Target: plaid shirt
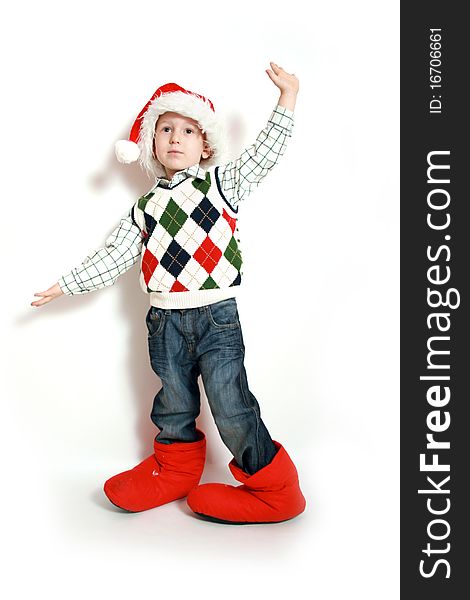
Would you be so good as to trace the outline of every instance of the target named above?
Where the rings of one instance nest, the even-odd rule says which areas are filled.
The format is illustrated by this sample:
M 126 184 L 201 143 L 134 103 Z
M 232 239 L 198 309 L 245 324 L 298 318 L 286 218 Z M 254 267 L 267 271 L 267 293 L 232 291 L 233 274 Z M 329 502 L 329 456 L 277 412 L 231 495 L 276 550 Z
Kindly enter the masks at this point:
M 240 202 L 248 197 L 277 162 L 284 153 L 288 136 L 292 136 L 293 120 L 293 112 L 286 108 L 277 105 L 273 111 L 266 126 L 259 134 L 254 144 L 244 150 L 238 158 L 218 168 L 222 190 L 227 200 L 236 211 Z M 105 242 L 105 246 L 89 255 L 83 263 L 60 278 L 58 282 L 63 292 L 68 295 L 83 294 L 114 284 L 117 278 L 137 262 L 142 252 L 142 231 L 132 220 L 132 208 L 123 218 Z M 198 177 L 204 180 L 206 171 L 197 164 L 176 173 L 170 181 L 163 178 L 157 179 L 152 189 L 157 186 L 172 188 L 188 177 Z

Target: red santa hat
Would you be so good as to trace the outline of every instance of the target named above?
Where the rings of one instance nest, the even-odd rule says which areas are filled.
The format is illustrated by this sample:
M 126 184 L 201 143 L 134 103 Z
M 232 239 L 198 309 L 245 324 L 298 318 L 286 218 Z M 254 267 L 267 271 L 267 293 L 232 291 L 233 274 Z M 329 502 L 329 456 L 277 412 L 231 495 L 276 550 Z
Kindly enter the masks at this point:
M 128 140 L 120 140 L 116 142 L 115 147 L 116 156 L 120 162 L 128 164 L 138 160 L 142 166 L 149 174 L 158 177 L 165 176 L 165 171 L 162 165 L 155 157 L 153 151 L 153 142 L 156 123 L 160 115 L 166 112 L 175 112 L 195 120 L 206 135 L 206 139 L 211 149 L 211 156 L 202 163 L 203 168 L 223 162 L 223 157 L 225 150 L 225 137 L 222 125 L 216 116 L 213 103 L 208 98 L 185 89 L 174 83 L 167 83 L 157 89 L 151 98 L 138 115 L 131 129 Z

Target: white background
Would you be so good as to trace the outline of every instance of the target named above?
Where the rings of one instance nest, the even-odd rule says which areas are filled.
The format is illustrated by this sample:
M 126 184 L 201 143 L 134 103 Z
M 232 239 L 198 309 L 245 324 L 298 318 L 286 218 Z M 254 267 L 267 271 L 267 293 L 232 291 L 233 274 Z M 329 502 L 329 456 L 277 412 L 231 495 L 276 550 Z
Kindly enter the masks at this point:
M 44 592 L 50 598 L 130 598 L 309 597 L 321 599 L 398 599 L 398 462 L 399 458 L 398 335 L 398 41 L 399 3 L 366 1 L 197 3 L 181 0 L 175 5 L 143 1 L 65 3 L 45 0 L 12 5 L 2 15 L 3 91 L 1 117 L 2 145 L 2 413 L 1 420 L 3 585 L 10 600 Z M 100 293 L 62 298 L 39 310 L 30 307 L 34 292 L 43 291 L 102 244 L 122 215 L 151 184 L 137 166 L 119 165 L 113 155 L 114 141 L 126 137 L 135 117 L 157 87 L 170 80 L 210 97 L 229 124 L 234 155 L 255 139 L 277 101 L 279 92 L 264 72 L 272 59 L 301 80 L 293 135 L 281 163 L 241 208 L 239 222 L 245 274 L 238 302 L 245 340 L 248 377 L 271 435 L 285 446 L 297 466 L 308 507 L 301 517 L 279 525 L 227 526 L 198 521 L 182 501 L 136 515 L 119 513 L 104 497 L 101 484 L 111 475 L 131 467 L 150 453 L 155 432 L 148 415 L 160 383 L 149 367 L 144 320 L 149 301 L 139 287 L 137 266 Z M 231 456 L 221 442 L 205 401 L 199 423 L 208 436 L 208 458 L 203 480 L 235 483 L 226 466 Z

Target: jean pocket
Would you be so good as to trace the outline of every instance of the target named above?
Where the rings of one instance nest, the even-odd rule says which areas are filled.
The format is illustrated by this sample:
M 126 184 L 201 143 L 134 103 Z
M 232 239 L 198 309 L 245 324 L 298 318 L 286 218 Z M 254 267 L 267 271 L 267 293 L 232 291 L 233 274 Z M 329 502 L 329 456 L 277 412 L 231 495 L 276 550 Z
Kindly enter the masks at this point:
M 146 318 L 146 323 L 149 337 L 158 336 L 162 332 L 165 318 L 165 313 L 162 309 L 152 306 L 148 312 Z
M 237 306 L 235 298 L 230 298 L 207 306 L 209 319 L 212 325 L 218 328 L 236 328 L 240 326 Z

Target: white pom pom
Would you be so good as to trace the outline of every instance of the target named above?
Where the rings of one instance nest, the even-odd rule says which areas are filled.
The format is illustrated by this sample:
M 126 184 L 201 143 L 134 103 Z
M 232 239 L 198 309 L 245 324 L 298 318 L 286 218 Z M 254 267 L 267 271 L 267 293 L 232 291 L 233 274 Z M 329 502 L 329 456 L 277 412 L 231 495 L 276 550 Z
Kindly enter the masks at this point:
M 120 140 L 115 143 L 115 153 L 117 158 L 119 162 L 127 164 L 134 162 L 139 158 L 140 154 L 140 149 L 138 145 L 134 142 L 127 140 Z

